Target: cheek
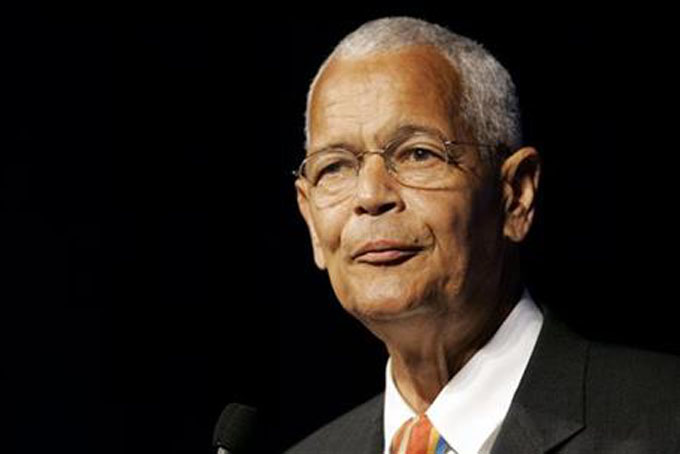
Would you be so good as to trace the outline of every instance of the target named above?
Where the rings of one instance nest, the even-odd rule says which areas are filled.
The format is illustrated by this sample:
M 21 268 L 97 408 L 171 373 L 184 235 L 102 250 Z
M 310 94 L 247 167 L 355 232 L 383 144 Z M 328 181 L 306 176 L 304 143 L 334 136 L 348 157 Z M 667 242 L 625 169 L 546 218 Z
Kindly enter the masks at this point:
M 444 233 L 438 240 L 438 250 L 436 266 L 443 270 L 448 270 L 440 275 L 443 279 L 442 286 L 449 290 L 445 293 L 458 293 L 457 289 L 460 289 L 463 285 L 469 272 L 469 266 L 471 257 L 471 253 L 468 232 L 465 225 L 461 219 L 455 219 L 453 224 L 450 225 L 450 230 Z
M 473 243 L 476 235 L 474 218 L 471 208 L 470 194 L 461 191 L 455 194 L 449 194 L 434 203 L 422 204 L 423 220 L 434 240 L 434 260 L 432 264 L 440 270 L 448 270 L 440 274 L 445 281 L 444 286 L 460 286 L 468 270 Z
M 316 232 L 322 247 L 327 256 L 327 260 L 332 258 L 327 254 L 333 254 L 338 251 L 341 245 L 341 240 L 343 228 L 347 220 L 347 210 L 340 207 L 335 207 L 335 209 L 328 208 L 315 211 L 313 216 L 316 228 Z
M 429 231 L 433 238 L 437 247 L 448 250 L 457 244 L 461 244 L 469 235 L 469 228 L 471 217 L 469 194 L 460 191 L 455 193 L 431 194 L 426 198 L 415 200 L 411 203 L 413 213 L 418 213 L 421 221 Z
M 448 225 L 449 229 L 445 234 L 441 235 L 442 251 L 445 251 L 442 260 L 442 266 L 447 266 L 454 271 L 450 275 L 447 287 L 455 287 L 464 292 L 470 291 L 479 283 L 491 278 L 499 252 L 499 219 L 493 203 L 482 194 L 476 193 L 467 194 L 465 202 L 460 204 L 459 209 L 452 210 L 448 219 L 439 226 L 442 230 Z

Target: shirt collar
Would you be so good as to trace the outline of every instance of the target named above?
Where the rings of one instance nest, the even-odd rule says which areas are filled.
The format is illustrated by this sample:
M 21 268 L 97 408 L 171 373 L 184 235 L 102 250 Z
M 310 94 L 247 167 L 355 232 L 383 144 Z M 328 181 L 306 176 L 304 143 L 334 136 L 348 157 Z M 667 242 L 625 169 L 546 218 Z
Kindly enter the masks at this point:
M 433 425 L 457 454 L 478 454 L 483 447 L 490 448 L 499 426 L 506 415 L 537 340 L 544 317 L 525 288 L 521 298 L 494 335 L 463 367 L 443 388 L 426 412 Z M 401 425 L 416 414 L 403 399 L 391 376 L 391 359 L 387 359 L 384 419 L 385 453 L 387 452 L 392 438 Z

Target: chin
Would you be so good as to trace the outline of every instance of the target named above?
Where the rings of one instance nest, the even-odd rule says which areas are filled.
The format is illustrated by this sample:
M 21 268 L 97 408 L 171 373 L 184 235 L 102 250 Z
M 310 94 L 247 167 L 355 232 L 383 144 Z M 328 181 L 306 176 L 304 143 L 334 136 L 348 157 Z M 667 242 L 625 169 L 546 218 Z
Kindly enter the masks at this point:
M 395 274 L 368 274 L 350 279 L 340 279 L 334 280 L 331 274 L 331 280 L 335 292 L 344 309 L 349 313 L 360 320 L 393 320 L 407 318 L 430 310 L 427 296 L 437 293 L 430 282 L 420 279 L 414 279 L 410 276 L 405 276 L 401 273 Z
M 360 320 L 365 321 L 384 321 L 404 319 L 428 312 L 428 308 L 424 305 L 415 303 L 414 300 L 394 299 L 389 299 L 382 298 L 378 299 L 371 299 L 360 301 L 356 301 L 349 305 L 343 305 L 345 310 Z

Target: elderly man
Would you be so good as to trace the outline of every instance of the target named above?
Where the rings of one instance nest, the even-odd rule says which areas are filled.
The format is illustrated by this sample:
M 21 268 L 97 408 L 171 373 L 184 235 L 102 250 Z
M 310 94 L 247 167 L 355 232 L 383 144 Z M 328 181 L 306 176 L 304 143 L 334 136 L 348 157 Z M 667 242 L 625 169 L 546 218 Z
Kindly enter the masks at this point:
M 536 305 L 520 280 L 518 246 L 531 228 L 541 166 L 536 149 L 522 146 L 517 98 L 509 74 L 481 45 L 436 25 L 410 18 L 388 18 L 367 23 L 345 38 L 322 65 L 310 89 L 307 108 L 307 152 L 296 181 L 299 208 L 309 229 L 316 265 L 328 272 L 333 289 L 343 307 L 386 344 L 388 355 L 385 392 L 319 430 L 290 450 L 290 454 L 433 453 L 680 453 L 680 365 L 668 357 L 593 344 L 571 333 Z

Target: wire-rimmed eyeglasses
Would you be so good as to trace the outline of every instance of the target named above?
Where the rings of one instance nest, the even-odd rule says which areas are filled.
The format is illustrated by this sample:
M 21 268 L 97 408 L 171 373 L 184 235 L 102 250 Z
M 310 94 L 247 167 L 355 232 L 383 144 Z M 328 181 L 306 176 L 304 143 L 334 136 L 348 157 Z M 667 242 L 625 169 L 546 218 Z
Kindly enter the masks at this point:
M 312 186 L 312 196 L 316 205 L 322 207 L 333 205 L 352 194 L 355 190 L 359 174 L 366 156 L 372 154 L 381 155 L 388 171 L 400 184 L 411 187 L 426 189 L 436 189 L 442 187 L 450 178 L 453 173 L 453 169 L 459 162 L 464 152 L 464 146 L 497 148 L 500 154 L 506 154 L 508 150 L 505 146 L 447 140 L 431 133 L 415 132 L 406 137 L 393 140 L 381 149 L 359 151 L 346 146 L 332 146 L 314 152 L 305 157 L 297 170 L 292 173 L 295 177 L 304 179 Z

